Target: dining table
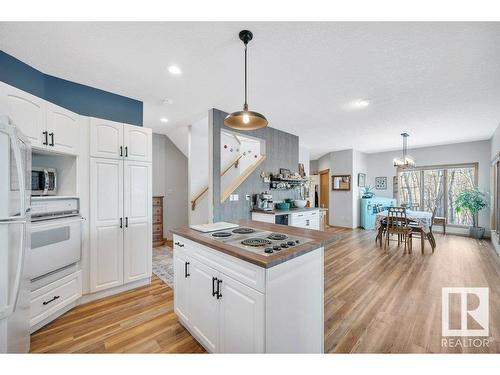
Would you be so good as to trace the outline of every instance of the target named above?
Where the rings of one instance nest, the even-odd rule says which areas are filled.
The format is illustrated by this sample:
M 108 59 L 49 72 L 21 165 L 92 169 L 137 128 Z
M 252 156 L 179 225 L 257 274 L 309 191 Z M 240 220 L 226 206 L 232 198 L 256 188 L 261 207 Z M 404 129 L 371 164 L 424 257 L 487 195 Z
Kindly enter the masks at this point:
M 435 240 L 432 231 L 432 226 L 433 216 L 431 212 L 414 210 L 406 210 L 406 217 L 413 227 L 420 230 L 422 253 L 424 249 L 424 242 L 426 238 L 428 239 L 433 251 L 436 246 Z M 382 223 L 388 216 L 388 210 L 384 210 L 376 214 L 376 224 L 377 234 L 376 241 L 380 239 L 380 245 L 382 245 L 383 227 Z

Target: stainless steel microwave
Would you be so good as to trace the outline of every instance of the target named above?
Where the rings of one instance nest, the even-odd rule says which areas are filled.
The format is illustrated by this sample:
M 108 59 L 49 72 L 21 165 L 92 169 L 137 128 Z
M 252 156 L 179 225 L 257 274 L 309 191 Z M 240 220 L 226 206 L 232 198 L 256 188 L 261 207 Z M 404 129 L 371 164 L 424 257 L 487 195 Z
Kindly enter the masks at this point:
M 57 191 L 57 173 L 54 168 L 36 167 L 32 167 L 31 176 L 31 195 L 55 195 Z

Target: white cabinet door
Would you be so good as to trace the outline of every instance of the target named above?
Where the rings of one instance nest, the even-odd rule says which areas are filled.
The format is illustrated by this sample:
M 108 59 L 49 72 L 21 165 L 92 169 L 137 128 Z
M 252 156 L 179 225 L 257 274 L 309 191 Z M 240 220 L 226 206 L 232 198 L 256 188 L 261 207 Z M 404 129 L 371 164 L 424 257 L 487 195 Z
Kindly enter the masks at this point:
M 117 159 L 121 159 L 124 153 L 123 142 L 123 124 L 107 120 L 95 118 L 91 118 L 90 125 L 91 126 L 90 133 L 90 156 L 95 157 Z
M 257 291 L 231 278 L 221 274 L 220 294 L 222 295 L 220 299 L 219 330 L 220 328 L 219 341 L 220 347 L 218 352 L 227 353 L 264 353 L 264 337 L 265 333 L 264 328 L 264 295 Z
M 126 283 L 149 277 L 151 277 L 152 245 L 152 205 L 151 188 L 152 184 L 151 169 L 151 163 L 147 163 L 134 161 L 124 161 L 124 182 L 123 182 L 124 194 L 124 283 Z
M 46 130 L 45 101 L 35 96 L 6 84 L 0 82 L 1 105 L 2 111 L 4 111 L 29 140 L 33 147 L 45 148 L 46 134 Z
M 54 150 L 77 155 L 79 152 L 79 145 L 82 141 L 80 137 L 80 125 L 81 117 L 77 114 L 56 105 L 49 103 L 47 105 L 47 127 L 49 144 L 49 148 Z
M 145 161 L 152 162 L 152 130 L 148 128 L 124 124 L 124 156 L 130 160 Z
M 215 296 L 213 296 L 213 288 L 217 281 L 212 278 L 217 278 L 219 274 L 216 270 L 192 259 L 190 270 L 191 284 L 189 302 L 191 324 L 190 326 L 196 336 L 207 350 L 213 353 L 218 351 L 218 325 L 219 303 Z
M 90 165 L 90 213 L 90 259 L 90 275 L 91 291 L 95 292 L 124 284 L 123 283 L 123 175 L 123 161 L 117 160 L 91 158 Z
M 191 262 L 190 258 L 184 254 L 174 249 L 174 310 L 179 319 L 180 319 L 186 324 L 190 324 L 189 295 L 190 297 L 190 282 L 191 278 L 190 274 Z

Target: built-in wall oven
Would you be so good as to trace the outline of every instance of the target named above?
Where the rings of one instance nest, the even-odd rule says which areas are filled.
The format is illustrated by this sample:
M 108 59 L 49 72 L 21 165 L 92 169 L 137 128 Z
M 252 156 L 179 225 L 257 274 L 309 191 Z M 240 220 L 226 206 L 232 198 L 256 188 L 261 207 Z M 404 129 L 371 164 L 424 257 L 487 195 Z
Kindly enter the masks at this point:
M 31 167 L 31 194 L 37 196 L 51 195 L 55 195 L 57 191 L 57 173 L 54 168 L 36 167 Z
M 32 218 L 31 247 L 29 261 L 30 278 L 34 281 L 44 278 L 50 281 L 54 278 L 50 275 L 57 274 L 61 275 L 65 273 L 65 269 L 75 265 L 81 259 L 81 244 L 82 218 L 79 212 L 79 198 L 65 197 L 32 197 Z

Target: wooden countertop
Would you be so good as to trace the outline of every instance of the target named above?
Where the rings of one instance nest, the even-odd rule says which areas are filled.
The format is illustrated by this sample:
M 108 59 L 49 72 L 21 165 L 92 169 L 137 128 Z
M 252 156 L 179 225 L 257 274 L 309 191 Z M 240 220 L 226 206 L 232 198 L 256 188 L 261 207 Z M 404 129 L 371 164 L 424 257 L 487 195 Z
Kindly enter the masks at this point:
M 274 253 L 268 256 L 254 253 L 225 243 L 211 238 L 205 234 L 187 227 L 183 227 L 170 231 L 173 233 L 221 252 L 265 268 L 269 268 L 305 254 L 318 248 L 323 247 L 339 240 L 343 236 L 327 232 L 281 225 L 248 220 L 233 221 L 241 226 L 257 229 L 287 234 L 291 236 L 296 236 L 310 239 L 312 241 L 286 249 Z

